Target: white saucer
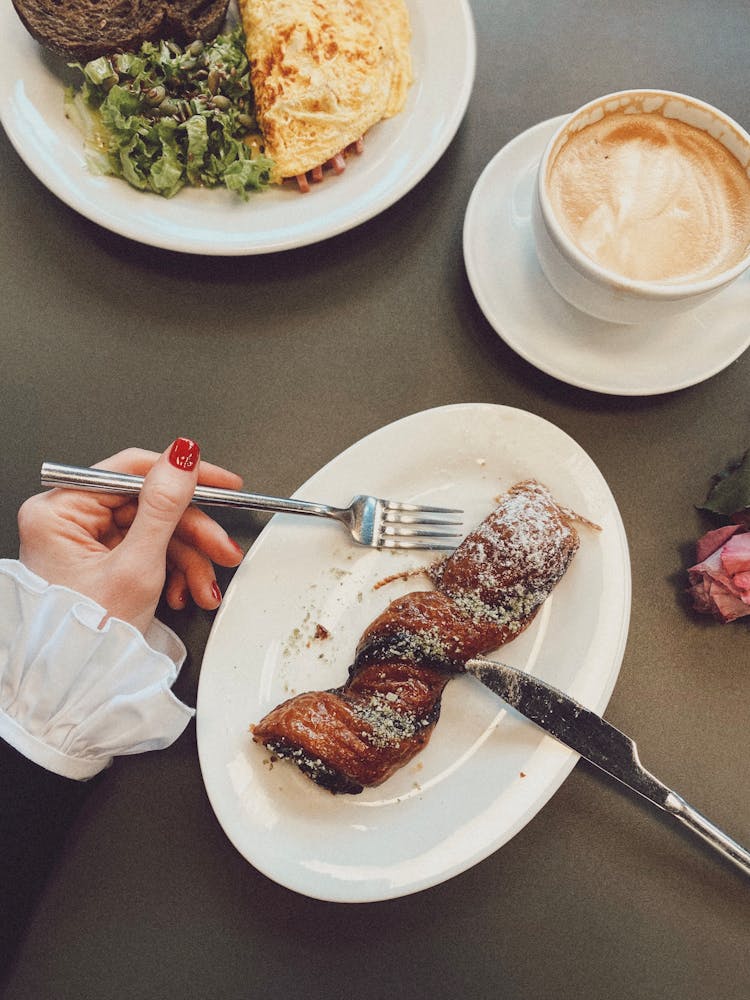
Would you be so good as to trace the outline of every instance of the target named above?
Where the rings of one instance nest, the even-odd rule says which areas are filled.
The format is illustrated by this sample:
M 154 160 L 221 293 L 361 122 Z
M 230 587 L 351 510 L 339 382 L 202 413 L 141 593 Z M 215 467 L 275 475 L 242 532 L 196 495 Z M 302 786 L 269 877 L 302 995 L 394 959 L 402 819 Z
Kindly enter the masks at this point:
M 750 344 L 750 272 L 712 299 L 692 311 L 659 323 L 625 327 L 599 321 L 576 310 L 559 297 L 546 280 L 536 258 L 531 227 L 531 203 L 536 167 L 547 141 L 563 117 L 542 122 L 518 136 L 496 154 L 479 177 L 469 201 L 464 222 L 463 243 L 466 272 L 481 310 L 498 335 L 518 354 L 539 369 L 570 384 L 599 392 L 623 395 L 651 395 L 674 391 L 708 379 L 738 358 Z

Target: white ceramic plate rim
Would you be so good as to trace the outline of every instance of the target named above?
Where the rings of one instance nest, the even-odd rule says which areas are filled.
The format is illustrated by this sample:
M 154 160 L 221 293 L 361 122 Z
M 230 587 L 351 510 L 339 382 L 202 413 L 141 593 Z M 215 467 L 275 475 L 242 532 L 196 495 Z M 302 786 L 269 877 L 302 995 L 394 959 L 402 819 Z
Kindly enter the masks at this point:
M 351 229 L 384 211 L 416 185 L 438 161 L 457 131 L 469 101 L 475 76 L 476 46 L 473 20 L 467 0 L 407 0 L 413 30 L 412 49 L 415 77 L 403 112 L 367 132 L 364 155 L 351 158 L 346 171 L 339 177 L 330 175 L 303 197 L 289 184 L 243 201 L 226 191 L 183 190 L 170 201 L 135 191 L 124 182 L 88 172 L 81 136 L 65 117 L 63 106 L 62 62 L 48 56 L 25 31 L 10 2 L 0 7 L 0 119 L 12 144 L 32 172 L 57 197 L 85 217 L 114 232 L 146 244 L 177 251 L 213 255 L 247 255 L 279 251 L 312 244 Z
M 750 311 L 750 273 L 741 277 L 713 298 L 693 310 L 652 325 L 620 326 L 596 320 L 570 307 L 551 289 L 536 260 L 530 221 L 533 175 L 548 139 L 567 115 L 541 122 L 523 132 L 499 150 L 480 174 L 467 205 L 463 234 L 464 261 L 470 284 L 485 318 L 510 348 L 535 367 L 569 384 L 597 392 L 627 396 L 647 396 L 677 391 L 708 379 L 729 366 L 750 346 L 750 327 L 745 319 Z
M 315 898 L 343 902 L 365 902 L 405 895 L 444 881 L 484 859 L 519 831 L 547 802 L 574 766 L 578 756 L 503 707 L 484 689 L 466 677 L 453 680 L 447 688 L 440 722 L 424 754 L 378 789 L 368 789 L 360 796 L 333 796 L 314 785 L 287 762 L 269 767 L 266 751 L 252 743 L 246 728 L 275 704 L 296 691 L 341 684 L 361 629 L 395 596 L 424 585 L 398 582 L 375 596 L 369 586 L 396 570 L 426 564 L 424 555 L 394 556 L 351 545 L 338 525 L 276 515 L 261 533 L 229 586 L 207 644 L 198 692 L 197 731 L 200 762 L 209 800 L 230 841 L 253 866 L 282 885 Z M 473 525 L 492 508 L 496 493 L 531 474 L 545 480 L 562 502 L 572 503 L 603 526 L 601 533 L 587 532 L 569 572 L 529 631 L 503 649 L 503 658 L 547 678 L 599 712 L 605 708 L 620 669 L 630 614 L 630 569 L 625 531 L 613 496 L 594 463 L 570 437 L 550 423 L 528 412 L 491 404 L 457 404 L 418 413 L 387 425 L 350 447 L 311 478 L 297 495 L 342 503 L 361 489 L 418 501 L 455 504 L 460 496 Z M 317 615 L 332 629 L 332 647 L 317 646 L 310 636 Z

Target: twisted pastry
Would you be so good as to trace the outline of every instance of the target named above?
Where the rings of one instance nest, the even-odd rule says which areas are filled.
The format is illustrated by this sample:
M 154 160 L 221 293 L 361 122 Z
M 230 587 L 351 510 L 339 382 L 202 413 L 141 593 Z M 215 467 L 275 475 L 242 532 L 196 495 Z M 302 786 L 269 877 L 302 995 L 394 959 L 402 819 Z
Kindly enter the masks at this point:
M 467 659 L 492 651 L 522 633 L 565 572 L 580 543 L 574 522 L 584 519 L 559 505 L 545 487 L 530 479 L 516 485 L 500 498 L 497 508 L 446 558 L 427 571 L 436 590 L 412 592 L 393 601 L 361 636 L 346 684 L 331 690 L 302 693 L 283 702 L 251 728 L 254 740 L 265 745 L 276 757 L 291 759 L 314 782 L 336 793 L 359 793 L 366 787 L 379 785 L 416 755 L 426 745 L 439 718 L 442 692 L 451 676 L 462 671 Z

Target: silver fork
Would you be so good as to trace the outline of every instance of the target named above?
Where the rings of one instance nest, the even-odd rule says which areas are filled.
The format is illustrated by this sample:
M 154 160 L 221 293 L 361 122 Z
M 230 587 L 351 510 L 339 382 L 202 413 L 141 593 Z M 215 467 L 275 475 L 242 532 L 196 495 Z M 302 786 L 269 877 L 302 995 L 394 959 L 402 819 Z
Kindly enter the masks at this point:
M 358 544 L 381 549 L 415 549 L 448 550 L 454 549 L 461 532 L 436 530 L 447 526 L 460 527 L 463 510 L 402 503 L 365 495 L 355 496 L 346 508 L 301 500 L 278 498 L 245 492 L 198 485 L 193 496 L 193 502 L 204 505 L 230 507 L 317 516 L 333 519 L 344 525 Z M 70 488 L 125 495 L 139 495 L 143 482 L 143 477 L 99 469 L 44 462 L 41 468 L 41 485 L 47 487 Z

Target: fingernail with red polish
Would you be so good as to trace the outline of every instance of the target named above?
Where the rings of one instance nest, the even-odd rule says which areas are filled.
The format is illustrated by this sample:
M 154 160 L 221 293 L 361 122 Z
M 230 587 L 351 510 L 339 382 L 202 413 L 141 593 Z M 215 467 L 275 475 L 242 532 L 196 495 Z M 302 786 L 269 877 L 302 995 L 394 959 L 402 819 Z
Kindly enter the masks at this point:
M 231 545 L 235 548 L 237 552 L 244 556 L 244 551 L 241 545 L 237 541 L 230 537 L 228 539 Z
M 185 471 L 192 471 L 198 463 L 200 455 L 200 448 L 196 442 L 188 438 L 180 437 L 175 440 L 169 452 L 169 460 L 172 465 Z
M 215 580 L 212 584 L 211 589 L 212 594 L 217 603 L 220 603 L 222 599 L 222 594 L 217 582 Z

